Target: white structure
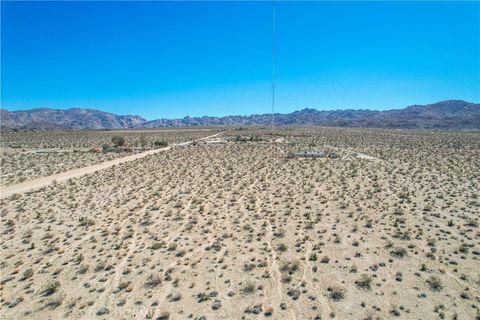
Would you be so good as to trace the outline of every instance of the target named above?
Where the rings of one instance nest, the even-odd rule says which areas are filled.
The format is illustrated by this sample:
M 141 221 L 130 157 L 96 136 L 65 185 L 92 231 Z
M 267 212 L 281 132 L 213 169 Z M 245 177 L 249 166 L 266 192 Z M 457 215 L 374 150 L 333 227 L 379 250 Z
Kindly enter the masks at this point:
M 304 152 L 290 153 L 286 156 L 289 158 L 324 158 L 326 157 L 326 153 L 322 152 L 316 152 L 306 151 Z
M 336 158 L 338 157 L 336 153 L 331 152 L 331 153 L 312 151 L 305 151 L 303 152 L 287 153 L 287 158 L 332 158 Z

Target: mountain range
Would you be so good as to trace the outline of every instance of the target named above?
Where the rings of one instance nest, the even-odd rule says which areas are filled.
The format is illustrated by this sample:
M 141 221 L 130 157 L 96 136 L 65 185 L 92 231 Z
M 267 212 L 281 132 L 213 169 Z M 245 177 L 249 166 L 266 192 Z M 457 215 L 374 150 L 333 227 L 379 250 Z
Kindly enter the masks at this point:
M 401 109 L 378 111 L 356 109 L 325 111 L 308 108 L 285 114 L 274 114 L 274 124 L 279 125 L 313 125 L 347 127 L 403 128 L 408 129 L 438 129 L 461 130 L 480 129 L 480 104 L 457 100 L 449 100 L 427 105 L 414 105 Z M 194 126 L 231 125 L 268 125 L 272 123 L 272 114 L 257 114 L 245 116 L 234 115 L 236 116 L 213 117 L 209 116 L 197 117 L 186 117 L 179 119 L 161 119 L 150 121 L 135 115 L 117 115 L 110 113 L 91 109 L 73 108 L 65 110 L 44 108 L 10 112 L 4 109 L 0 109 L 0 122 L 2 129 L 37 130 L 70 130 L 103 129 L 150 128 Z

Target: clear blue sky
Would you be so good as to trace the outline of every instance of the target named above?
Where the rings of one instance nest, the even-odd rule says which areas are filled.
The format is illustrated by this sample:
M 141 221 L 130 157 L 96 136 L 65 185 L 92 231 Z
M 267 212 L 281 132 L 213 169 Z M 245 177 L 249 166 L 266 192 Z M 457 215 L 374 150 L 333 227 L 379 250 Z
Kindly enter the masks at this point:
M 92 108 L 122 114 L 137 114 L 149 118 L 264 113 L 270 112 L 271 46 L 272 3 L 266 2 L 53 2 L 2 2 L 1 42 L 2 66 L 1 73 L 2 107 L 11 110 L 45 107 L 62 108 L 79 107 Z M 307 107 L 320 109 L 369 108 L 382 110 L 449 99 L 462 99 L 475 102 L 480 101 L 480 49 L 479 2 L 367 2 L 277 2 L 277 103 L 276 112 L 288 112 Z

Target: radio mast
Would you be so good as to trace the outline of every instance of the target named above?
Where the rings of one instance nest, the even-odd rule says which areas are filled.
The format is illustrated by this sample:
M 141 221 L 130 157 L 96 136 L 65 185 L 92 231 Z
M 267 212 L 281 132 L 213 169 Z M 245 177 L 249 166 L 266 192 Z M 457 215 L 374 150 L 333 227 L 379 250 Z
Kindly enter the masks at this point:
M 271 87 L 272 91 L 271 110 L 272 109 L 271 119 L 272 133 L 274 128 L 275 122 L 274 116 L 275 110 L 275 28 L 276 8 L 276 4 L 274 0 L 272 3 L 272 89 Z

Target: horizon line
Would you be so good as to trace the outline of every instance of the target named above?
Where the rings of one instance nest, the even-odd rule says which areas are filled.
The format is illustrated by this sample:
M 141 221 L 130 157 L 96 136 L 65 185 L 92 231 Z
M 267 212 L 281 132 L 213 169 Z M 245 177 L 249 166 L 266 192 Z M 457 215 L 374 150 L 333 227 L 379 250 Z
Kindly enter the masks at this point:
M 8 107 L 0 106 L 0 110 L 5 110 L 9 112 L 25 112 L 46 109 L 51 110 L 66 111 L 74 109 L 97 111 L 112 114 L 118 116 L 138 116 L 148 121 L 165 120 L 172 120 L 188 118 L 200 118 L 209 117 L 213 118 L 236 117 L 245 117 L 259 115 L 285 115 L 304 110 L 313 110 L 322 112 L 349 111 L 363 111 L 382 112 L 396 110 L 401 110 L 413 106 L 424 106 L 451 101 L 458 101 L 475 104 L 480 104 L 480 102 L 473 102 L 461 99 L 447 99 L 439 101 L 425 104 L 413 104 L 401 107 L 397 107 L 381 110 L 377 109 L 365 108 L 345 107 L 343 108 L 336 107 L 336 109 L 328 107 L 327 108 L 305 107 L 301 107 L 289 112 L 261 113 L 237 114 L 232 114 L 220 116 L 208 115 L 195 116 L 187 115 L 180 117 L 171 117 L 173 118 L 163 117 L 150 119 L 138 114 L 120 114 L 108 111 L 105 111 L 99 108 L 83 107 L 68 107 L 64 108 L 60 107 L 40 107 L 27 109 L 11 110 Z

